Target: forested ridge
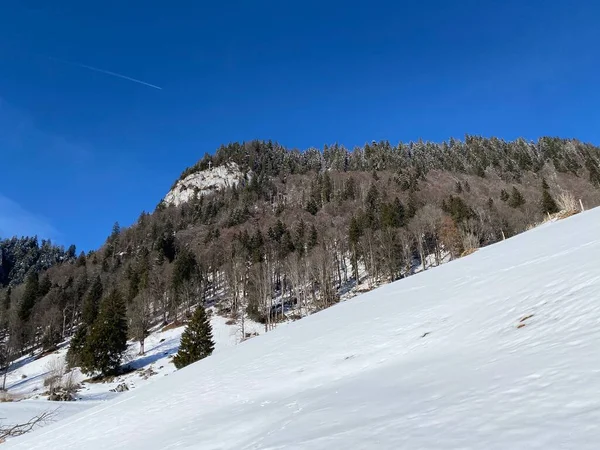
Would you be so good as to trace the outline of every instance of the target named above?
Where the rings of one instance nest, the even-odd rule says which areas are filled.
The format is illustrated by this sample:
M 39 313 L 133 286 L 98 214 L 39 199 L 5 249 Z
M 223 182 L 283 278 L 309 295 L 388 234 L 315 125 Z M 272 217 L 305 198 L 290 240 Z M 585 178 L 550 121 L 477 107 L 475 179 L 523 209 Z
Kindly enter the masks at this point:
M 99 316 L 112 318 L 115 329 L 142 345 L 151 325 L 184 321 L 198 304 L 211 307 L 243 328 L 246 317 L 264 323 L 267 331 L 278 321 L 296 319 L 337 303 L 343 293 L 359 285 L 364 289 L 401 278 L 517 234 L 557 213 L 570 214 L 580 210 L 579 200 L 588 208 L 600 204 L 600 148 L 574 140 L 544 137 L 535 142 L 468 136 L 462 141 L 452 139 L 444 143 L 416 142 L 394 146 L 386 142 L 375 142 L 349 150 L 337 144 L 304 151 L 290 150 L 268 140 L 227 144 L 183 172 L 181 178 L 228 163 L 236 163 L 244 174 L 240 184 L 211 194 L 195 196 L 188 202 L 176 207 L 161 201 L 153 213 L 142 213 L 134 225 L 125 229 L 116 224 L 100 249 L 76 257 L 74 247 L 47 259 L 38 257 L 35 263 L 22 263 L 24 257 L 12 257 L 11 269 L 0 273 L 0 334 L 3 363 L 35 348 L 53 349 L 61 340 L 73 336 L 73 347 L 100 333 Z M 120 361 L 100 361 L 89 355 L 71 353 L 71 364 L 88 366 L 90 371 L 116 367 Z M 17 241 L 5 240 L 0 248 L 6 256 L 6 243 Z

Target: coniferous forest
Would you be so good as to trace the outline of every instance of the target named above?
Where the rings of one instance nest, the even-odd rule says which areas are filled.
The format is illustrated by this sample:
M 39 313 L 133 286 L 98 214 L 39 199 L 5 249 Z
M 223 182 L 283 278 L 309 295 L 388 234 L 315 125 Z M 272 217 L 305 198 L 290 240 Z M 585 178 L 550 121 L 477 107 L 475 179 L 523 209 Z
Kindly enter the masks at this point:
M 35 238 L 11 238 L 0 241 L 0 367 L 34 349 L 52 350 L 66 338 L 72 338 L 68 361 L 91 372 L 109 373 L 118 369 L 126 337 L 140 343 L 140 351 L 151 326 L 187 321 L 199 305 L 211 307 L 243 328 L 247 318 L 263 323 L 267 331 L 280 321 L 297 319 L 335 304 L 352 286 L 367 289 L 414 274 L 524 231 L 551 217 L 579 212 L 581 202 L 587 209 L 600 204 L 600 148 L 579 141 L 546 137 L 535 142 L 466 136 L 464 140 L 435 143 L 421 141 L 396 145 L 377 141 L 351 150 L 337 144 L 318 149 L 291 150 L 273 142 L 257 141 L 227 144 L 183 172 L 181 177 L 235 162 L 244 175 L 238 184 L 206 195 L 194 195 L 179 207 L 160 201 L 153 213 L 143 212 L 134 225 L 123 229 L 116 223 L 101 249 L 77 255 L 74 246 L 66 250 Z M 103 352 L 98 341 L 112 347 Z

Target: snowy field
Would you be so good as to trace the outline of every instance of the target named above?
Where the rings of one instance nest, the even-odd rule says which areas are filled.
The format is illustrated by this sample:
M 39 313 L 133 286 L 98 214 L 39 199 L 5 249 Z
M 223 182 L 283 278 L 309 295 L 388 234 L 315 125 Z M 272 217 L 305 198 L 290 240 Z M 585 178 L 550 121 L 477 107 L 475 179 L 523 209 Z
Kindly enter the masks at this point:
M 130 391 L 155 381 L 176 371 L 171 357 L 178 351 L 181 335 L 186 327 L 180 327 L 164 331 L 155 331 L 146 340 L 146 353 L 142 356 L 138 355 L 139 343 L 130 343 L 123 362 L 135 370 L 130 373 L 117 377 L 112 382 L 96 383 L 85 382 L 89 377 L 82 374 L 77 368 L 74 372 L 74 380 L 83 386 L 76 394 L 76 402 L 49 402 L 44 394 L 47 390 L 44 383 L 56 361 L 64 362 L 68 347 L 64 344 L 59 351 L 39 359 L 27 357 L 16 362 L 16 366 L 8 375 L 7 380 L 8 396 L 15 401 L 0 403 L 0 423 L 5 426 L 23 423 L 42 413 L 50 411 L 54 413 L 53 421 L 58 421 L 89 408 L 102 405 L 108 401 L 124 394 L 115 391 L 119 385 L 125 384 Z M 226 325 L 227 319 L 219 316 L 212 316 L 211 322 L 215 344 L 215 353 L 236 345 L 241 342 L 241 333 L 238 325 Z M 246 332 L 264 333 L 264 325 L 247 320 L 246 325 Z
M 600 434 L 600 208 L 557 222 L 552 222 L 498 244 L 483 249 L 470 256 L 380 288 L 236 346 L 223 347 L 211 357 L 122 394 L 118 398 L 8 442 L 4 447 L 23 449 L 342 449 L 598 449 Z

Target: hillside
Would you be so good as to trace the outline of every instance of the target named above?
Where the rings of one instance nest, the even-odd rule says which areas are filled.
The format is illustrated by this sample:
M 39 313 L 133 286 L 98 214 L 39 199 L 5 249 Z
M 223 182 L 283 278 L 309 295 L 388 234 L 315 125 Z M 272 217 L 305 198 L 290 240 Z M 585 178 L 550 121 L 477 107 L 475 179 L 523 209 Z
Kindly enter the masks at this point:
M 200 361 L 146 387 L 122 395 L 119 400 L 85 412 L 8 443 L 5 448 L 40 449 L 95 449 L 232 448 L 259 449 L 404 448 L 449 449 L 564 448 L 595 449 L 600 438 L 597 368 L 600 364 L 597 348 L 600 318 L 598 261 L 600 257 L 600 208 L 561 221 L 552 222 L 443 266 L 385 286 Z

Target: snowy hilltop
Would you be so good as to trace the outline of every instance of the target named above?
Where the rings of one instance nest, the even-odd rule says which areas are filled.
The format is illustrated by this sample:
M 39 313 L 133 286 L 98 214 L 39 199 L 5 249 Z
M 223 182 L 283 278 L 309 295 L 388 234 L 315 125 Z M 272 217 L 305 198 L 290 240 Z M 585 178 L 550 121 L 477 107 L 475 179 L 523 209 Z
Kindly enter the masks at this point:
M 173 205 L 177 206 L 188 201 L 196 194 L 199 196 L 208 194 L 223 189 L 237 185 L 244 176 L 239 167 L 235 162 L 228 162 L 226 164 L 193 173 L 178 181 L 165 197 L 164 202 L 168 205 Z
M 5 448 L 26 449 L 162 449 L 166 448 L 223 449 L 399 449 L 595 449 L 600 438 L 599 355 L 600 327 L 600 278 L 597 265 L 600 258 L 600 208 L 563 220 L 552 222 L 432 270 L 387 285 L 220 352 L 103 405 L 8 442 Z

